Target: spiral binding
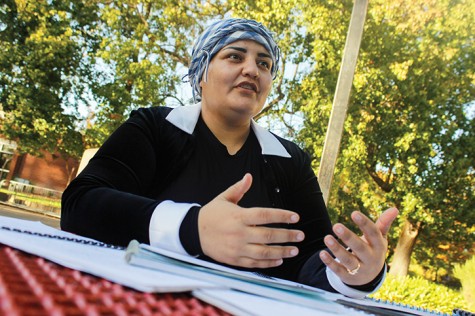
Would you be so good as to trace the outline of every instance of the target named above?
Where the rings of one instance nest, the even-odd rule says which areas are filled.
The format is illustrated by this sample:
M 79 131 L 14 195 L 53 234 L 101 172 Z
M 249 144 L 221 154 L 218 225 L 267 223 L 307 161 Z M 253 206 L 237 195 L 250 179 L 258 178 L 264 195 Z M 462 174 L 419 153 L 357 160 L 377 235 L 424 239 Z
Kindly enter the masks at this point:
M 475 312 L 472 312 L 460 309 L 454 309 L 453 312 L 453 316 L 475 316 Z
M 428 313 L 432 315 L 448 316 L 449 314 L 420 307 L 411 305 L 410 304 L 398 303 L 386 300 L 370 298 L 369 299 L 379 303 L 382 303 L 391 306 L 396 306 L 406 308 L 415 311 L 421 312 Z
M 78 238 L 69 237 L 61 236 L 50 234 L 45 233 L 33 232 L 16 228 L 12 228 L 5 226 L 1 226 L 1 229 L 5 230 L 32 235 L 40 237 L 52 238 L 55 239 L 62 240 L 79 243 L 82 244 L 95 246 L 108 248 L 113 249 L 121 250 L 125 250 L 125 247 L 109 244 L 97 241 Z
M 453 309 L 452 314 L 445 313 L 424 308 L 402 303 L 398 303 L 386 300 L 367 297 L 366 299 L 373 301 L 377 303 L 380 303 L 388 306 L 388 308 L 391 308 L 391 306 L 404 308 L 416 312 L 426 313 L 431 315 L 448 316 L 475 316 L 475 313 L 468 311 L 456 308 L 457 309 Z

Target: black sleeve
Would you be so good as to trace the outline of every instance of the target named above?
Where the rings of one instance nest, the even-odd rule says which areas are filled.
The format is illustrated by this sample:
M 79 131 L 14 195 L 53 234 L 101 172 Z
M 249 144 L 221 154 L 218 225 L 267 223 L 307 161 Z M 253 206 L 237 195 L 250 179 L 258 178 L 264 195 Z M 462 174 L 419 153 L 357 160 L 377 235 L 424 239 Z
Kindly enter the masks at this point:
M 310 158 L 307 154 L 302 152 L 300 156 L 299 167 L 299 177 L 294 180 L 293 190 L 288 203 L 299 212 L 301 219 L 296 228 L 301 229 L 305 234 L 305 240 L 299 246 L 299 263 L 297 271 L 297 280 L 298 282 L 330 291 L 334 291 L 329 284 L 326 275 L 326 267 L 319 257 L 320 251 L 327 248 L 323 241 L 325 236 L 333 234 L 331 221 L 324 202 L 322 193 L 315 174 L 311 166 Z
M 158 148 L 160 137 L 160 120 L 149 110 L 142 109 L 137 111 L 108 138 L 82 172 L 71 183 L 64 192 L 62 197 L 61 228 L 67 231 L 117 245 L 126 245 L 131 239 L 136 239 L 140 242 L 149 243 L 149 224 L 152 213 L 159 202 L 153 198 L 153 193 L 149 188 L 156 187 L 157 167 L 160 163 Z
M 201 257 L 204 255 L 201 246 L 199 234 L 198 229 L 198 220 L 199 212 L 201 208 L 195 206 L 190 209 L 185 216 L 180 226 L 179 233 L 179 237 L 182 245 L 187 252 L 189 254 L 196 257 Z
M 281 141 L 293 158 L 276 158 L 268 157 L 273 166 L 273 170 L 278 188 L 273 191 L 279 191 L 281 202 L 275 206 L 296 212 L 300 215 L 300 221 L 295 224 L 286 225 L 285 228 L 303 230 L 306 239 L 299 243 L 289 243 L 299 248 L 299 255 L 293 258 L 285 259 L 283 264 L 279 267 L 269 269 L 266 273 L 278 277 L 321 288 L 326 288 L 328 283 L 325 273 L 324 264 L 317 261 L 311 264 L 306 264 L 314 255 L 326 247 L 323 241 L 324 236 L 332 233 L 332 227 L 318 182 L 310 162 L 310 157 L 293 143 Z
M 299 248 L 299 254 L 297 257 L 285 260 L 280 277 L 293 280 L 308 285 L 323 289 L 332 292 L 337 292 L 330 285 L 326 275 L 326 265 L 321 261 L 319 254 L 323 249 L 328 250 L 323 240 L 326 235 L 334 235 L 331 222 L 323 199 L 323 195 L 319 186 L 317 178 L 311 166 L 311 161 L 309 155 L 297 148 L 287 143 L 287 148 L 291 153 L 292 157 L 291 161 L 292 165 L 280 165 L 281 170 L 276 170 L 276 175 L 279 182 L 285 190 L 282 194 L 284 208 L 298 212 L 300 215 L 300 222 L 294 225 L 290 225 L 290 228 L 301 229 L 305 234 L 305 239 L 303 242 L 294 244 Z M 375 289 L 381 280 L 384 273 L 383 269 L 376 278 L 370 283 L 360 286 L 349 286 L 356 289 L 369 292 Z M 294 270 L 296 275 L 291 274 Z M 290 174 L 289 170 L 294 170 Z M 288 175 L 284 177 L 278 175 Z

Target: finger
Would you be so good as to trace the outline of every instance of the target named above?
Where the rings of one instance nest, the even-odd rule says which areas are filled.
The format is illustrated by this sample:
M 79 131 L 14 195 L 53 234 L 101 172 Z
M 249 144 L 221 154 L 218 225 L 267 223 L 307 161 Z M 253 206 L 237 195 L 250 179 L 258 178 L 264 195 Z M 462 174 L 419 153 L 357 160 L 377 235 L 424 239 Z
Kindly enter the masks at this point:
M 243 252 L 242 256 L 258 260 L 275 260 L 279 259 L 295 257 L 299 252 L 298 248 L 293 246 L 282 246 L 272 245 L 272 246 L 261 244 L 248 244 Z
M 276 267 L 282 265 L 283 261 L 283 259 L 279 259 L 261 260 L 256 259 L 247 257 L 241 257 L 233 263 L 228 263 L 235 266 L 237 266 L 247 268 L 269 268 Z
M 373 221 L 360 212 L 356 211 L 351 214 L 352 219 L 358 226 L 363 233 L 366 241 L 371 245 L 375 247 L 385 247 L 385 240 L 383 237 L 381 232 L 378 227 Z M 353 245 L 348 245 L 354 250 L 356 250 Z
M 249 244 L 243 252 L 242 255 L 236 258 L 235 262 L 231 262 L 230 264 L 236 265 L 244 267 L 274 267 L 282 264 L 284 258 L 290 258 L 298 255 L 298 248 L 289 246 L 271 246 L 255 244 Z
M 358 266 L 359 262 L 358 258 L 344 247 L 331 235 L 327 235 L 324 239 L 326 245 L 333 254 L 339 260 L 341 265 L 350 270 L 351 270 Z
M 295 223 L 299 221 L 299 214 L 289 211 L 280 209 L 264 208 L 250 208 L 242 212 L 242 222 L 245 224 L 250 226 L 255 225 L 262 225 L 276 223 Z
M 228 201 L 233 203 L 236 204 L 240 201 L 244 194 L 248 191 L 251 186 L 252 182 L 252 178 L 251 174 L 247 173 L 246 173 L 242 179 L 230 187 L 219 195 L 218 197 L 223 198 Z
M 301 242 L 305 236 L 303 232 L 299 230 L 295 230 L 272 228 L 260 226 L 256 227 L 252 227 L 248 241 L 251 243 L 262 244 L 274 244 L 278 243 Z
M 397 208 L 389 208 L 379 217 L 376 223 L 376 225 L 380 231 L 384 238 L 386 238 L 390 228 L 392 224 L 397 217 L 399 212 Z
M 368 243 L 364 241 L 357 235 L 342 224 L 338 223 L 333 226 L 334 232 L 342 242 L 354 252 L 357 253 L 360 258 L 368 255 L 369 251 L 368 247 Z M 347 252 L 346 248 L 342 246 L 338 243 L 339 246 L 346 252 Z M 339 248 L 334 248 L 337 250 L 342 250 Z M 329 242 L 332 240 L 327 238 Z M 334 238 L 332 239 L 337 241 Z M 335 250 L 331 249 L 333 251 Z
M 329 268 L 337 275 L 341 277 L 347 274 L 347 268 L 343 266 L 343 265 L 339 263 L 326 251 L 321 251 L 319 255 L 323 263 Z

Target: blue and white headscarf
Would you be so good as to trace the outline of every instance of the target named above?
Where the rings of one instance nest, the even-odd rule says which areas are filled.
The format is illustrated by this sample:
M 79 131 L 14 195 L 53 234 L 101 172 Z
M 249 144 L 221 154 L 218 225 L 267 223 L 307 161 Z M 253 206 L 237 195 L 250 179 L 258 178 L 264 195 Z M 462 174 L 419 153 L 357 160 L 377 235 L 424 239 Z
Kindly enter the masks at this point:
M 274 79 L 277 75 L 280 58 L 280 51 L 272 36 L 271 32 L 263 25 L 253 20 L 243 19 L 225 19 L 214 23 L 205 30 L 198 38 L 192 50 L 192 58 L 189 69 L 188 75 L 193 91 L 193 97 L 195 102 L 201 101 L 201 93 L 200 82 L 204 75 L 206 80 L 208 65 L 212 58 L 225 46 L 239 40 L 252 40 L 262 45 L 269 53 L 272 59 L 272 64 L 271 73 Z

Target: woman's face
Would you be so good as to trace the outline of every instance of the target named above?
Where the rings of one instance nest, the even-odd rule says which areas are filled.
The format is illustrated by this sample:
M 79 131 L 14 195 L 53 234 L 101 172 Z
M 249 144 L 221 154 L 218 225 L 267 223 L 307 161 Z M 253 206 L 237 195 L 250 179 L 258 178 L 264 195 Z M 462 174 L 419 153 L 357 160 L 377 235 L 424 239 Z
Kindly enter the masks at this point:
M 232 43 L 224 47 L 214 56 L 209 65 L 208 69 L 207 82 L 203 79 L 200 84 L 202 91 L 202 106 L 204 111 L 211 111 L 216 114 L 222 115 L 224 119 L 231 119 L 235 117 L 250 119 L 260 112 L 270 91 L 272 84 L 272 77 L 271 73 L 272 63 L 272 59 L 269 53 L 263 46 L 252 40 L 241 40 Z

